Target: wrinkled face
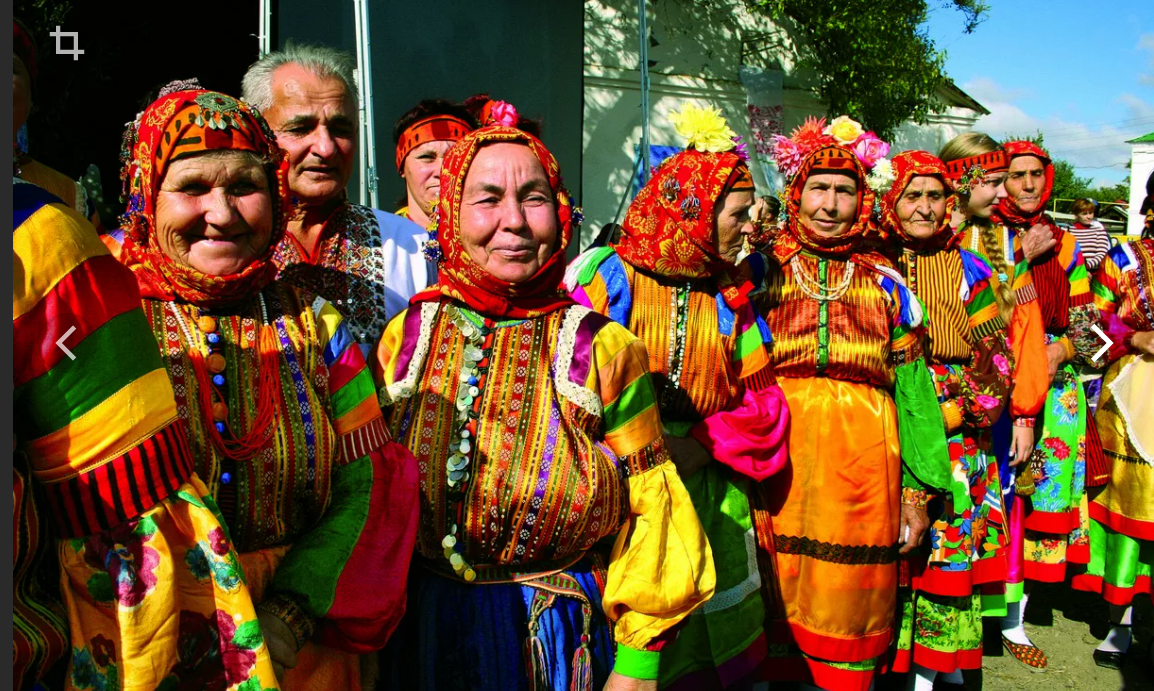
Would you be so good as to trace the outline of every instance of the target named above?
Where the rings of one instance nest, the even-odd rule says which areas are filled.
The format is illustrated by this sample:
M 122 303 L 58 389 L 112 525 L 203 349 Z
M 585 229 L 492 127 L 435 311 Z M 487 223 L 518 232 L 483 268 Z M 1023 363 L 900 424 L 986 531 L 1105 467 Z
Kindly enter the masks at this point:
M 845 234 L 852 226 L 858 208 L 857 181 L 853 176 L 837 173 L 812 174 L 805 182 L 801 197 L 799 212 L 799 220 L 820 235 L 826 237 L 835 237 Z
M 27 122 L 32 106 L 31 77 L 22 59 L 14 53 L 13 58 L 13 127 L 14 139 L 21 126 Z
M 409 203 L 418 205 L 424 213 L 429 214 L 439 194 L 441 165 L 445 154 L 452 146 L 454 142 L 442 140 L 426 142 L 413 149 L 405 158 L 402 165 L 402 176 L 405 180 Z
M 947 197 L 942 181 L 934 176 L 914 176 L 895 205 L 895 212 L 906 234 L 914 238 L 925 239 L 932 236 L 945 215 Z
M 1045 166 L 1042 160 L 1036 156 L 1022 155 L 1011 159 L 1007 178 L 1005 183 L 1006 191 L 1024 213 L 1030 213 L 1038 209 L 1041 203 L 1046 181 Z
M 1088 210 L 1075 214 L 1076 221 L 1081 224 L 1087 226 L 1091 224 L 1094 220 L 1094 210 Z
M 526 144 L 503 142 L 484 146 L 478 150 L 464 180 L 460 219 L 460 228 L 462 243 L 470 258 L 488 273 L 498 279 L 512 283 L 523 282 L 533 277 L 553 253 L 558 241 L 559 225 L 554 197 L 544 168 L 536 156 Z
M 998 172 L 986 176 L 981 182 L 977 182 L 971 186 L 970 194 L 967 204 L 967 211 L 970 216 L 982 219 L 988 219 L 999 202 L 1007 196 L 1006 187 L 1006 172 Z
M 730 263 L 735 263 L 742 249 L 744 237 L 752 233 L 754 229 L 750 216 L 750 211 L 754 202 L 754 190 L 727 191 L 719 200 L 714 210 L 715 243 L 719 254 Z
M 289 186 L 293 195 L 307 205 L 321 205 L 335 198 L 343 192 L 348 182 L 353 164 L 357 137 L 356 103 L 341 80 L 335 77 L 322 78 L 295 64 L 288 64 L 275 69 L 272 82 L 273 104 L 263 113 L 277 137 L 277 143 L 290 155 Z
M 200 155 L 171 162 L 157 193 L 155 228 L 157 242 L 164 254 L 174 261 L 208 275 L 224 276 L 238 273 L 265 253 L 270 242 L 273 225 L 273 201 L 265 170 L 256 156 L 247 152 L 230 151 Z

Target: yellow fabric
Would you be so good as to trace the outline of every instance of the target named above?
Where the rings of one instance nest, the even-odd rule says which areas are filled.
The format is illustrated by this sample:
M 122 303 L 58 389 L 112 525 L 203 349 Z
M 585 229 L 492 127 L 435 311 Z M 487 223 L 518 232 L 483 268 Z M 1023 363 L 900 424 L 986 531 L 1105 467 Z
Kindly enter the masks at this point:
M 42 482 L 60 481 L 90 470 L 127 452 L 171 422 L 176 414 L 176 406 L 170 393 L 172 387 L 165 369 L 157 369 L 138 378 L 61 429 L 26 443 L 26 451 L 38 460 L 35 476 Z
M 947 432 L 952 432 L 960 428 L 963 422 L 963 417 L 959 407 L 956 402 L 951 400 L 940 405 Z
M 1113 409 L 1125 423 L 1126 441 L 1134 455 L 1140 456 L 1146 463 L 1154 464 L 1154 398 L 1150 392 L 1154 390 L 1154 357 L 1147 355 L 1131 355 L 1115 365 L 1118 375 L 1107 384 L 1104 383 L 1102 397 L 1106 397 L 1108 387 Z
M 613 633 L 618 644 L 641 650 L 653 639 L 669 629 L 711 598 L 717 585 L 713 555 L 692 502 L 672 462 L 666 462 L 628 480 L 630 519 L 618 535 L 610 559 L 606 587 L 602 602 L 607 617 L 617 623 Z
M 110 253 L 95 232 L 72 210 L 56 205 L 46 205 L 34 213 L 13 232 L 13 257 L 19 257 L 13 268 L 13 320 L 29 311 L 61 280 L 80 264 L 91 258 Z
M 179 637 L 195 635 L 195 627 L 181 626 L 184 618 L 215 620 L 217 611 L 231 614 L 234 622 L 251 623 L 256 617 L 249 589 L 241 578 L 224 586 L 215 578 L 210 591 L 185 561 L 190 545 L 212 545 L 217 537 L 212 532 L 220 527 L 211 510 L 198 501 L 210 492 L 195 475 L 179 489 L 179 496 L 193 496 L 199 503 L 174 498 L 163 502 L 146 512 L 138 522 L 151 522 L 156 531 L 143 543 L 143 550 L 154 550 L 160 557 L 153 562 L 146 557 L 133 562 L 138 578 L 146 575 L 155 578 L 151 591 L 135 606 L 98 601 L 91 584 L 107 573 L 105 565 L 86 557 L 92 540 L 59 540 L 58 554 L 62 568 L 61 590 L 69 617 L 71 642 L 74 648 L 92 647 L 98 635 L 112 643 L 121 691 L 154 691 L 178 661 Z M 262 642 L 255 650 L 255 669 L 262 689 L 278 689 L 267 647 Z M 124 547 L 128 559 L 142 553 L 128 545 Z M 69 675 L 65 689 L 78 689 Z M 212 645 L 206 638 L 199 639 L 196 646 Z

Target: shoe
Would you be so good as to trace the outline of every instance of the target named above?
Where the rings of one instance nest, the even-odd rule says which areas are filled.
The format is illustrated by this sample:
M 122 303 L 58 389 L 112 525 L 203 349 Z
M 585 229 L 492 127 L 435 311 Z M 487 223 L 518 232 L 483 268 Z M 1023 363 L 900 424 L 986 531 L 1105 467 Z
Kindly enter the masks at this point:
M 1120 670 L 1123 666 L 1126 653 L 1114 651 L 1107 651 L 1095 649 L 1093 653 L 1093 658 L 1097 666 L 1116 670 Z
M 1026 665 L 1036 669 L 1046 669 L 1048 662 L 1045 653 L 1035 646 L 1018 644 L 1011 641 L 1004 635 L 1002 635 L 1002 642 L 1005 648 L 1019 661 Z

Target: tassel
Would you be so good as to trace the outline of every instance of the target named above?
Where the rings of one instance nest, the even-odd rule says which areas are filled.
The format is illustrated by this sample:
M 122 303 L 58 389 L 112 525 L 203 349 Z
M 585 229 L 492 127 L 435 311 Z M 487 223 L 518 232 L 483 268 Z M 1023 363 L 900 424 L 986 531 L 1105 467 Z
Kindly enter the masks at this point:
M 1015 494 L 1023 497 L 1027 497 L 1035 493 L 1036 489 L 1034 479 L 1034 474 L 1028 464 L 1025 468 L 1021 468 L 1016 475 L 1015 484 Z
M 548 691 L 551 686 L 548 676 L 548 668 L 543 643 L 538 635 L 540 615 L 550 607 L 554 599 L 554 594 L 537 591 L 530 610 L 530 618 L 528 624 L 529 635 L 524 643 L 523 652 L 530 691 Z
M 592 662 L 589 647 L 592 612 L 591 606 L 587 603 L 582 603 L 583 619 L 583 631 L 580 644 L 574 654 L 572 665 L 572 673 L 570 691 L 592 691 Z

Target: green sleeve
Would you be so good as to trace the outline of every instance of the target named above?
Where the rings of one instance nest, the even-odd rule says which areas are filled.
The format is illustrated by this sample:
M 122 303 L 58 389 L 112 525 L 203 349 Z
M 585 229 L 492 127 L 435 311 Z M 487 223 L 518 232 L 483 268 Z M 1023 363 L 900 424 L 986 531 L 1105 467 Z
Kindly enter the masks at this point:
M 964 504 L 962 498 L 968 495 L 968 489 L 952 477 L 944 423 L 928 368 L 922 358 L 896 366 L 895 402 L 897 410 L 902 462 L 902 485 L 938 493 L 952 492 L 959 504 Z

